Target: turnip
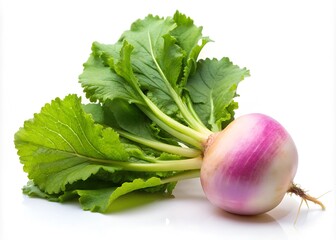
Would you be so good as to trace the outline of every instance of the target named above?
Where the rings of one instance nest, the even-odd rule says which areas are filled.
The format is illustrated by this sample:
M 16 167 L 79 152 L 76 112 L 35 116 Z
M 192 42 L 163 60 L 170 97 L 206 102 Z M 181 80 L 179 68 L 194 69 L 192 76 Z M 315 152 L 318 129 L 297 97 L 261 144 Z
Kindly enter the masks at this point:
M 317 199 L 309 196 L 293 182 L 298 165 L 298 155 L 294 142 L 286 130 L 276 120 L 261 114 L 249 114 L 235 119 L 235 110 L 239 107 L 235 101 L 237 85 L 249 74 L 249 70 L 233 64 L 227 57 L 198 59 L 200 52 L 211 39 L 202 35 L 202 27 L 197 27 L 189 17 L 177 11 L 173 17 L 162 18 L 150 15 L 133 23 L 130 29 L 124 32 L 114 44 L 93 43 L 91 53 L 79 78 L 90 104 L 83 104 L 80 97 L 75 94 L 69 94 L 63 99 L 57 98 L 47 104 L 15 134 L 15 146 L 30 180 L 23 190 L 27 195 L 43 197 L 53 201 L 63 201 L 77 197 L 84 210 L 107 212 L 114 200 L 123 195 L 133 191 L 160 192 L 171 194 L 177 182 L 184 179 L 199 177 L 206 196 L 210 202 L 228 212 L 245 215 L 261 214 L 270 210 L 279 204 L 286 193 L 294 193 L 306 201 L 312 201 L 324 207 Z
M 276 207 L 281 201 L 287 192 L 299 195 L 304 199 L 312 201 L 319 204 L 324 208 L 324 206 L 316 199 L 306 195 L 303 190 L 294 185 L 293 181 L 298 165 L 298 153 L 294 142 L 289 134 L 280 123 L 268 116 L 261 114 L 248 114 L 238 118 L 231 123 L 222 131 L 211 136 L 205 150 L 200 176 L 203 189 L 210 202 L 226 211 L 237 214 L 246 215 L 252 215 L 264 213 Z

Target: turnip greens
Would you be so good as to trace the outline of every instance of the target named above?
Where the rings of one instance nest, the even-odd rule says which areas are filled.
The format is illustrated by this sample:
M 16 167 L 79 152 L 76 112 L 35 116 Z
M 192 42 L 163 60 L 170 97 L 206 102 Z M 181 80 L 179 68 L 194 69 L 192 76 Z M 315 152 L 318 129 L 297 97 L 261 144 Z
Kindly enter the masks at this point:
M 22 190 L 26 194 L 60 202 L 77 198 L 84 210 L 107 212 L 115 199 L 133 191 L 140 191 L 171 194 L 177 182 L 183 179 L 199 177 L 205 143 L 212 133 L 222 131 L 234 118 L 234 112 L 238 105 L 234 100 L 238 83 L 249 75 L 249 71 L 232 64 L 228 58 L 216 59 L 198 59 L 199 54 L 205 45 L 210 42 L 210 38 L 202 36 L 202 28 L 195 25 L 192 19 L 177 11 L 172 17 L 163 18 L 151 15 L 132 24 L 130 30 L 124 32 L 115 44 L 92 43 L 92 54 L 85 63 L 83 72 L 78 79 L 90 103 L 85 105 L 79 96 L 71 93 L 62 99 L 57 98 L 46 104 L 32 119 L 25 121 L 24 125 L 15 135 L 15 145 L 30 182 Z

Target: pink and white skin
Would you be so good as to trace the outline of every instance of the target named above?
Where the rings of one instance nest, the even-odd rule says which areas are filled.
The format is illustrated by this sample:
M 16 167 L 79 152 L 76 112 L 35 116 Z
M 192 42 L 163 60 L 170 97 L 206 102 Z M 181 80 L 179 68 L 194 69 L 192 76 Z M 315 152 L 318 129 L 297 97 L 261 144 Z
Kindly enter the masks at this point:
M 241 215 L 255 215 L 264 213 L 276 207 L 282 200 L 285 194 L 290 188 L 298 166 L 298 157 L 297 150 L 292 138 L 282 125 L 272 118 L 262 114 L 254 113 L 239 117 L 230 124 L 223 131 L 213 135 L 204 154 L 203 163 L 201 169 L 201 184 L 206 196 L 210 202 L 228 212 Z

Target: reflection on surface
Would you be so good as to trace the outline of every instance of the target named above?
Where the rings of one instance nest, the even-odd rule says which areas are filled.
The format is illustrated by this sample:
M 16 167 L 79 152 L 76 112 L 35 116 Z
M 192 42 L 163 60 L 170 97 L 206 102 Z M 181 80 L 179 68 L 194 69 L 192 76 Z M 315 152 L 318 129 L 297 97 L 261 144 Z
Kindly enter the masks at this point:
M 288 208 L 287 202 L 285 207 L 280 204 L 279 207 L 268 213 L 256 216 L 240 216 L 229 213 L 211 205 L 205 197 L 198 183 L 198 180 L 193 180 L 188 182 L 182 183 L 178 186 L 175 192 L 176 198 L 171 201 L 169 205 L 174 205 L 175 202 L 184 206 L 183 209 L 177 207 L 168 212 L 166 217 L 169 221 L 168 232 L 179 232 L 189 236 L 198 236 L 199 240 L 203 235 L 207 239 L 259 239 L 257 240 L 268 239 L 280 240 L 288 239 L 287 234 L 279 223 L 278 221 L 286 217 L 292 212 L 293 208 Z
M 217 215 L 231 221 L 234 221 L 242 223 L 246 223 L 261 224 L 277 222 L 275 218 L 274 218 L 270 215 L 268 213 L 254 216 L 242 216 L 233 214 L 223 211 L 219 209 L 215 209 L 214 211 L 216 215 Z
M 186 234 L 190 234 L 194 236 L 205 236 L 209 239 L 216 239 L 220 236 L 227 239 L 267 239 L 282 240 L 287 239 L 287 235 L 277 220 L 273 218 L 270 214 L 266 214 L 255 216 L 240 216 L 228 213 L 214 207 L 204 205 L 204 211 L 199 215 L 199 209 L 194 211 L 194 215 L 191 210 L 187 212 L 188 216 L 184 218 L 171 216 L 169 219 L 170 223 L 170 228 L 174 229 L 174 231 L 183 232 Z M 208 210 L 208 214 L 204 212 Z

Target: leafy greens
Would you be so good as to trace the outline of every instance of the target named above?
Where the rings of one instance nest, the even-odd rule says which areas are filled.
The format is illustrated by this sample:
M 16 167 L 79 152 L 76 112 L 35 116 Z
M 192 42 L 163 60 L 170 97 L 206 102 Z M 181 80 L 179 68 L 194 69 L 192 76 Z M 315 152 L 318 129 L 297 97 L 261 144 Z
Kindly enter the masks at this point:
M 228 58 L 198 60 L 199 53 L 210 40 L 202 35 L 202 28 L 195 25 L 193 20 L 177 11 L 173 17 L 162 18 L 151 15 L 132 24 L 130 30 L 124 32 L 115 44 L 92 43 L 92 52 L 85 63 L 83 72 L 78 79 L 87 97 L 93 103 L 83 104 L 80 96 L 71 93 L 63 99 L 57 98 L 47 104 L 15 134 L 15 143 L 24 171 L 28 173 L 29 182 L 23 189 L 23 193 L 53 201 L 62 202 L 74 198 L 78 199 L 84 210 L 107 212 L 115 199 L 130 192 L 141 191 L 172 194 L 175 184 L 180 180 L 199 176 L 204 145 L 211 134 L 222 130 L 234 117 L 234 111 L 238 104 L 232 99 L 237 96 L 236 89 L 239 82 L 249 75 L 249 71 L 232 64 Z

